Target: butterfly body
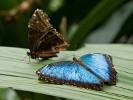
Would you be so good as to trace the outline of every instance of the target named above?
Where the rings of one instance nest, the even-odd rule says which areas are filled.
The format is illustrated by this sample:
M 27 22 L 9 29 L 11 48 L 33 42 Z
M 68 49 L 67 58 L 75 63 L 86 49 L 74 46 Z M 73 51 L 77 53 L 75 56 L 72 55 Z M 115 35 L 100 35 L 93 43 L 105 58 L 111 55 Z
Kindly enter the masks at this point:
M 65 41 L 64 37 L 58 32 L 57 32 L 55 28 L 50 24 L 48 15 L 41 10 L 37 9 L 32 16 L 28 24 L 28 36 L 30 52 L 26 53 L 34 59 L 39 58 L 47 58 L 55 56 L 57 56 L 56 53 L 57 53 L 61 50 L 67 50 L 65 49 L 69 46 L 68 45 Z
M 78 59 L 74 58 L 74 60 L 72 61 L 65 61 L 53 63 L 45 66 L 40 69 L 36 72 L 38 74 L 39 78 L 39 80 L 46 81 L 51 82 L 49 83 L 63 84 L 67 84 L 76 86 L 80 87 L 93 89 L 96 90 L 100 90 L 103 86 L 105 81 L 106 82 L 110 84 L 114 84 L 116 83 L 116 72 L 114 68 L 113 67 L 112 62 L 110 56 L 102 54 L 98 54 L 98 53 L 96 54 L 88 54 L 83 56 Z M 115 80 L 115 81 L 110 80 L 112 79 Z M 111 75 L 114 74 L 114 76 Z M 112 70 L 113 68 L 113 72 Z

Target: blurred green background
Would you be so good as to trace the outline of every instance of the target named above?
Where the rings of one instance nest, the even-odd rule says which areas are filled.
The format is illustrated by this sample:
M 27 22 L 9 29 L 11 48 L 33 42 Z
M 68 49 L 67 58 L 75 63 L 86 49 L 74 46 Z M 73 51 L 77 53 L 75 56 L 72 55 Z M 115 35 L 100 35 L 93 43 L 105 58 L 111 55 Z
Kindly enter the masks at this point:
M 24 48 L 28 48 L 28 39 L 27 30 L 28 22 L 33 13 L 35 9 L 39 8 L 45 11 L 49 16 L 51 20 L 50 21 L 57 30 L 63 34 L 70 45 L 69 49 L 70 49 L 74 50 L 76 45 L 76 48 L 82 47 L 84 43 L 133 43 L 133 0 L 0 0 L 0 45 L 3 46 L 20 47 Z M 32 95 L 33 93 L 17 91 L 16 100 L 20 100 L 19 96 L 24 99 L 25 100 L 36 100 L 38 99 L 34 99 L 43 96 L 39 94 L 38 95 L 36 94 L 35 98 L 33 99 Z M 0 89 L 0 90 L 1 91 L 9 91 L 4 93 L 9 93 L 13 91 L 11 90 Z M 61 99 L 62 98 L 58 98 L 50 97 L 51 98 L 57 99 Z M 2 95 L 3 96 L 0 91 L 0 95 L 0 99 Z M 13 94 L 13 96 L 16 92 L 16 90 Z M 65 27 L 61 29 L 60 27 Z M 8 99 L 11 100 L 15 100 L 13 99 Z M 24 98 L 23 96 L 22 94 L 24 94 Z
M 85 1 L 79 0 L 0 0 L 0 45 L 4 46 L 8 46 L 19 47 L 28 48 L 27 33 L 27 26 L 29 19 L 33 13 L 35 9 L 39 8 L 45 11 L 49 16 L 51 20 L 52 21 L 50 21 L 57 30 L 60 31 L 60 26 L 64 27 L 63 29 L 63 33 L 70 44 L 70 49 L 74 49 L 75 44 L 77 48 L 81 46 L 85 43 L 133 43 L 133 5 L 133 0 L 83 0 Z M 65 18 L 65 21 L 63 21 L 62 20 L 62 18 Z M 61 20 L 63 23 L 64 24 L 61 24 Z

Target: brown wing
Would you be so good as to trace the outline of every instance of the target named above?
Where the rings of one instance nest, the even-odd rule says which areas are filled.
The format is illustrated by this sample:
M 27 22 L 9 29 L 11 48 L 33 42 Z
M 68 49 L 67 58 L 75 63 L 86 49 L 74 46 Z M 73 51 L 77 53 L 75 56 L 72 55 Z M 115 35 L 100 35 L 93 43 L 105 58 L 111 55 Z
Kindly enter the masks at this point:
M 39 49 L 38 47 L 36 54 L 37 55 L 40 57 L 44 58 L 51 55 L 56 56 L 56 53 L 62 50 L 67 50 L 65 49 L 69 46 L 68 45 L 64 40 L 64 39 L 61 34 L 56 31 L 55 29 L 51 29 L 48 33 L 47 31 L 47 34 L 43 34 L 45 35 L 40 39 L 39 45 Z
M 62 35 L 55 30 L 49 22 L 50 19 L 49 19 L 48 15 L 41 10 L 37 9 L 32 16 L 29 22 L 28 27 L 28 31 L 29 43 L 30 53 L 28 53 L 28 55 L 32 56 L 30 57 L 35 59 L 40 57 L 42 58 L 46 58 L 54 56 L 56 56 L 56 53 L 60 51 L 61 50 L 65 50 L 68 46 L 68 45 L 65 41 Z

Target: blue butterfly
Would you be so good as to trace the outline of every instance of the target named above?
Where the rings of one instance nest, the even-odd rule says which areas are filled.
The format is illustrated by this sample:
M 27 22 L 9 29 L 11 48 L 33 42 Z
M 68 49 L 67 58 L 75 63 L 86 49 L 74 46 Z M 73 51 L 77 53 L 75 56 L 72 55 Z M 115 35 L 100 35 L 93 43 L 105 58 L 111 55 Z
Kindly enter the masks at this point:
M 104 83 L 108 83 L 112 85 L 116 84 L 116 73 L 117 73 L 113 67 L 112 61 L 112 57 L 110 55 L 98 53 L 91 53 L 93 54 L 88 54 L 84 55 L 78 59 L 74 57 L 73 60 L 74 61 L 64 61 L 53 63 L 46 65 L 40 69 L 35 72 L 39 75 L 39 80 L 45 81 L 50 83 L 61 84 L 67 84 L 84 88 L 96 90 L 101 90 L 104 84 Z

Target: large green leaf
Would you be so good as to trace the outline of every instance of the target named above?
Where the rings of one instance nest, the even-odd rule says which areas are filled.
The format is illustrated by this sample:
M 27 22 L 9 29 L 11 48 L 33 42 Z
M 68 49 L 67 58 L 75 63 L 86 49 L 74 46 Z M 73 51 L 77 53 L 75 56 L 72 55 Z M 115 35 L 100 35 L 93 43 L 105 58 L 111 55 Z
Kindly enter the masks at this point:
M 31 58 L 29 63 L 29 57 L 27 57 L 26 53 L 26 49 L 18 48 L 4 47 L 0 47 L 0 52 L 1 50 L 0 57 L 0 87 L 5 87 L 5 88 L 9 87 L 13 89 L 19 90 L 28 91 L 45 94 L 55 96 L 71 99 L 85 100 L 86 99 L 122 99 L 133 99 L 133 86 L 132 88 L 133 82 L 133 75 L 132 77 L 133 71 L 133 46 L 131 45 L 124 45 L 120 44 L 106 45 L 87 44 L 82 48 L 77 51 L 74 51 L 75 55 L 78 57 L 84 54 L 89 53 L 97 52 L 110 54 L 113 58 L 114 65 L 116 69 L 117 73 L 118 71 L 117 78 L 118 80 L 116 86 L 112 86 L 108 85 L 104 86 L 103 90 L 101 91 L 87 90 L 88 89 L 78 88 L 73 86 L 65 85 L 59 85 L 44 83 L 37 80 L 38 76 L 35 73 L 35 71 L 44 65 L 53 62 L 61 60 L 71 60 L 73 56 L 71 51 L 67 51 L 59 53 L 59 57 L 52 58 L 48 60 L 43 61 L 33 60 Z

